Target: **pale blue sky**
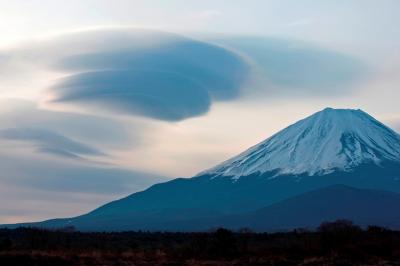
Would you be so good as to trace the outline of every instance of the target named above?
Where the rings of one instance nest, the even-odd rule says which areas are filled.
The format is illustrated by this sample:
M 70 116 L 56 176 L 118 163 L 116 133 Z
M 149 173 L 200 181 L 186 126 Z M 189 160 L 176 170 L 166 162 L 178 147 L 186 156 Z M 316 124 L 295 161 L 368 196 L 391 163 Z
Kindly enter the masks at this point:
M 127 25 L 147 27 L 177 32 L 206 32 L 244 34 L 263 34 L 295 37 L 329 42 L 368 41 L 374 40 L 384 42 L 398 40 L 398 12 L 400 3 L 395 0 L 338 0 L 334 1 L 328 0 L 317 1 L 309 0 L 254 0 L 246 1 L 234 0 L 230 1 L 218 0 L 156 0 L 148 1 L 126 0 L 89 0 L 85 1 L 73 0 L 67 2 L 58 0 L 31 0 L 29 1 L 0 1 L 1 9 L 0 13 L 3 22 L 1 26 L 2 36 L 2 41 L 7 42 L 13 40 L 66 30 L 112 25 Z
M 400 74 L 400 55 L 397 48 L 400 38 L 400 2 L 395 0 L 343 0 L 331 1 L 263 0 L 257 1 L 179 0 L 112 0 L 60 1 L 56 0 L 0 1 L 0 162 L 0 202 L 0 223 L 32 220 L 79 214 L 109 200 L 144 188 L 156 182 L 174 177 L 189 177 L 226 159 L 303 117 L 326 107 L 360 108 L 396 129 L 400 130 Z

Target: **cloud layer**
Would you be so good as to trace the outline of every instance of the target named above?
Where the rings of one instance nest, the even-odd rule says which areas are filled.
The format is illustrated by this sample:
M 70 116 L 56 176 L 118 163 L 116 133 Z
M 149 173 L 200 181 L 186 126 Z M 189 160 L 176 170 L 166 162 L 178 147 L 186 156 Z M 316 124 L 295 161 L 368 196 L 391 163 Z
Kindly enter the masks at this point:
M 333 96 L 348 91 L 350 86 L 366 78 L 368 71 L 368 67 L 360 60 L 348 54 L 324 48 L 302 41 L 287 39 L 260 37 L 231 37 L 229 38 L 218 38 L 210 40 L 219 44 L 236 50 L 248 58 L 253 62 L 256 74 L 256 78 L 260 80 L 261 84 L 270 95 L 293 96 Z M 271 90 L 270 86 L 279 88 Z
M 234 99 L 238 96 L 248 74 L 248 66 L 239 56 L 223 48 L 171 34 L 139 31 L 127 31 L 125 35 L 120 33 L 117 40 L 115 35 L 107 32 L 101 35 L 102 41 L 108 42 L 122 40 L 126 44 L 131 43 L 133 47 L 122 47 L 62 57 L 51 66 L 56 70 L 68 73 L 74 73 L 56 83 L 50 90 L 53 96 L 53 102 L 88 104 L 104 109 L 169 121 L 177 121 L 207 113 L 213 101 Z M 96 33 L 92 38 L 99 38 Z
M 242 96 L 252 91 L 262 92 L 262 97 L 279 96 L 289 97 L 294 96 L 331 96 L 346 92 L 353 83 L 365 79 L 367 71 L 365 64 L 352 56 L 297 40 L 261 37 L 224 37 L 204 38 L 208 41 L 199 41 L 178 35 L 160 31 L 126 28 L 109 28 L 69 33 L 45 40 L 34 42 L 0 53 L 0 72 L 11 71 L 12 65 L 25 66 L 25 70 L 30 71 L 35 67 L 53 73 L 56 78 L 46 92 L 45 98 L 54 104 L 65 104 L 82 108 L 87 110 L 138 116 L 166 121 L 179 121 L 189 118 L 205 115 L 216 101 L 238 100 Z
M 127 169 L 106 165 L 102 166 L 78 161 L 68 160 L 59 160 L 41 155 L 34 155 L 26 151 L 25 154 L 0 154 L 0 165 L 3 170 L 2 176 L 0 184 L 7 186 L 15 186 L 27 189 L 32 189 L 44 191 L 53 191 L 81 193 L 104 194 L 114 194 L 119 195 L 133 192 L 144 189 L 158 181 L 167 180 L 167 178 L 144 172 Z M 14 160 L 18 160 L 18 164 L 13 163 Z
M 85 164 L 81 161 L 71 160 L 57 160 L 41 154 L 31 154 L 26 151 L 17 155 L 14 150 L 9 152 L 3 149 L 0 153 L 0 166 L 2 170 L 0 178 L 0 190 L 2 204 L 0 206 L 0 219 L 1 223 L 18 221 L 39 220 L 63 216 L 71 216 L 83 213 L 109 201 L 144 189 L 155 183 L 161 182 L 168 179 L 147 173 L 131 170 L 113 167 Z
M 75 215 L 91 209 L 110 200 L 144 189 L 153 184 L 168 179 L 158 175 L 131 169 L 114 164 L 114 153 L 122 150 L 131 149 L 137 145 L 140 140 L 136 127 L 121 125 L 121 121 L 96 116 L 37 109 L 33 103 L 20 100 L 1 100 L 0 105 L 0 188 L 1 200 L 4 204 L 0 205 L 1 221 L 8 221 L 50 218 L 56 215 Z M 65 210 L 59 210 L 60 206 L 64 206 Z M 39 211 L 31 214 L 32 209 Z
M 97 149 L 88 145 L 71 139 L 58 133 L 48 130 L 44 129 L 30 128 L 8 128 L 0 130 L 0 138 L 11 140 L 28 142 L 36 146 L 37 150 L 40 152 L 48 153 L 60 156 L 74 158 L 79 159 L 83 156 L 100 156 L 105 154 Z
M 0 130 L 18 128 L 19 131 L 26 129 L 52 132 L 88 146 L 97 147 L 96 150 L 108 150 L 133 148 L 141 143 L 141 131 L 146 129 L 144 125 L 138 124 L 137 126 L 130 124 L 126 124 L 119 120 L 107 117 L 103 117 L 95 115 L 90 115 L 71 112 L 49 110 L 39 108 L 34 102 L 14 99 L 15 100 L 4 100 L 0 101 Z M 39 139 L 39 136 L 34 137 Z M 9 136 L 15 138 L 16 136 Z M 31 135 L 35 133 L 31 132 Z

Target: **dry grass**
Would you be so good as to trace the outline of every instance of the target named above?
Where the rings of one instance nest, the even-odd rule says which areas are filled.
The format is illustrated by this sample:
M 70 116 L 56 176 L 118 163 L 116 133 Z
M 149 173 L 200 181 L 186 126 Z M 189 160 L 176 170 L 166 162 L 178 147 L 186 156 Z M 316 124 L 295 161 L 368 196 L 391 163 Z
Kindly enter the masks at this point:
M 348 222 L 339 221 L 322 225 L 319 231 L 312 232 L 300 230 L 285 233 L 259 234 L 249 232 L 235 233 L 222 229 L 208 233 L 159 233 L 137 232 L 111 233 L 81 233 L 70 230 L 64 231 L 51 231 L 31 229 L 0 230 L 0 265 L 42 265 L 46 266 L 83 265 L 194 265 L 316 265 L 400 265 L 400 232 L 392 231 L 377 227 L 370 227 L 366 231 Z

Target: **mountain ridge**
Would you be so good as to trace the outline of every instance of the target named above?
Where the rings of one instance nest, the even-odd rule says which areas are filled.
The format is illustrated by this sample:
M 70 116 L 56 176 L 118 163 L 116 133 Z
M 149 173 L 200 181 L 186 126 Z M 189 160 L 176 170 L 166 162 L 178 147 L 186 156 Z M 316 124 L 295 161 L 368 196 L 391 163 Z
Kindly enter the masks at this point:
M 106 204 L 86 214 L 66 219 L 55 219 L 37 223 L 28 223 L 22 225 L 50 228 L 73 226 L 79 230 L 88 231 L 159 230 L 179 230 L 175 225 L 181 225 L 183 230 L 198 230 L 197 222 L 205 222 L 204 227 L 213 227 L 216 220 L 226 217 L 236 217 L 278 204 L 313 191 L 336 185 L 343 185 L 359 189 L 379 190 L 400 193 L 400 141 L 398 134 L 361 110 L 343 110 L 325 109 L 290 126 L 250 149 L 250 151 L 261 149 L 261 154 L 272 147 L 264 144 L 272 140 L 277 149 L 273 150 L 284 154 L 282 158 L 295 165 L 302 161 L 311 161 L 307 155 L 330 159 L 332 155 L 336 163 L 338 158 L 344 159 L 348 155 L 357 159 L 354 164 L 335 165 L 324 172 L 286 171 L 265 167 L 263 172 L 259 171 L 241 172 L 237 179 L 235 175 L 224 175 L 220 172 L 206 171 L 191 178 L 179 178 L 163 183 L 156 184 L 143 191 L 132 194 L 126 197 Z M 248 159 L 245 155 L 254 155 L 248 150 L 234 158 L 245 159 L 244 163 L 255 162 L 260 166 L 260 161 Z M 300 158 L 290 160 L 290 151 Z M 358 213 L 361 219 L 366 212 L 357 212 L 356 208 L 353 213 Z M 385 201 L 380 201 L 380 208 L 385 209 Z M 236 159 L 222 163 L 233 162 L 232 166 L 237 166 Z M 313 151 L 314 148 L 319 149 L 324 156 Z M 312 150 L 308 153 L 302 152 L 305 147 Z M 291 208 L 296 208 L 296 201 L 292 201 Z M 361 210 L 366 206 L 362 206 L 361 201 L 357 201 Z M 315 138 L 316 134 L 321 136 L 322 141 Z M 378 220 L 379 224 L 386 225 L 383 220 Z M 337 190 L 339 198 L 342 190 Z M 326 200 L 326 206 L 329 207 L 330 202 Z M 314 216 L 313 221 L 318 220 L 318 216 Z M 340 209 L 337 204 L 331 206 Z M 312 207 L 312 201 L 307 204 Z M 339 111 L 340 116 L 335 115 Z M 249 220 L 249 226 L 253 223 Z

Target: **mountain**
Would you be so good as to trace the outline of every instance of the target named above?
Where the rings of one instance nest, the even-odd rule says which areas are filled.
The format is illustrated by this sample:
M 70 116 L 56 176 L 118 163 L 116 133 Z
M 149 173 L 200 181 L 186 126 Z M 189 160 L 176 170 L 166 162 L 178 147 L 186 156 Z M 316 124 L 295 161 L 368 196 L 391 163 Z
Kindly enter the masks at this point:
M 264 173 L 276 171 L 276 175 L 289 174 L 325 175 L 340 170 L 349 171 L 356 167 L 365 163 L 372 163 L 378 165 L 385 161 L 400 161 L 400 139 L 398 134 L 361 110 L 337 109 L 327 108 L 290 126 L 239 155 L 201 174 L 230 176 L 234 179 L 257 173 Z
M 342 185 L 334 185 L 317 190 L 305 193 L 250 213 L 234 216 L 220 218 L 213 226 L 215 227 L 222 226 L 237 229 L 247 227 L 257 231 L 274 231 L 301 228 L 317 228 L 322 222 L 343 219 L 350 220 L 361 226 L 378 225 L 399 230 L 400 228 L 400 194 L 386 191 L 358 189 Z
M 400 136 L 392 130 L 361 110 L 339 109 L 327 108 L 290 126 L 235 157 L 209 170 L 204 171 L 192 178 L 181 178 L 155 185 L 146 190 L 107 204 L 89 213 L 74 218 L 52 220 L 26 225 L 48 227 L 60 227 L 72 225 L 81 230 L 196 230 L 201 222 L 203 229 L 213 227 L 216 220 L 224 221 L 225 217 L 234 217 L 238 221 L 253 212 L 270 213 L 269 209 L 293 198 L 309 192 L 337 185 L 342 185 L 362 189 L 390 191 L 400 194 Z M 299 213 L 289 218 L 309 221 Z M 342 190 L 336 190 L 336 198 L 342 197 Z M 325 199 L 327 203 L 335 198 L 331 195 Z M 358 205 L 354 205 L 354 214 L 359 209 L 360 201 Z M 285 221 L 281 221 L 282 227 L 291 225 Z M 380 201 L 380 208 L 386 208 L 384 201 Z M 302 208 L 307 208 L 310 203 L 303 203 Z M 352 193 L 357 197 L 361 193 Z M 332 208 L 326 203 L 325 208 Z M 398 208 L 392 211 L 400 211 Z

